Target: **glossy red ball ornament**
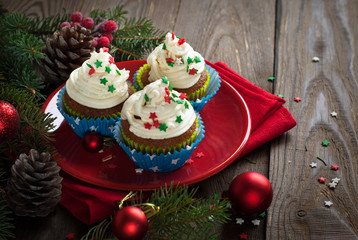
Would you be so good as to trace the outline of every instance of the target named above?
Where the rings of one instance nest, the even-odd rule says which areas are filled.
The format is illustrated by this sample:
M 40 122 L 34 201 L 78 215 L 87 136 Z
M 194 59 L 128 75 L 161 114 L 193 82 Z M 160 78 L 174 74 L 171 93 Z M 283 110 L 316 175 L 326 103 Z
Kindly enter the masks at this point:
M 146 217 L 143 211 L 137 207 L 131 206 L 127 206 L 117 211 L 114 216 L 112 220 L 112 231 L 116 237 L 120 240 L 139 240 L 143 239 L 146 234 L 148 230 L 148 222 Z
M 94 131 L 86 133 L 83 139 L 83 145 L 84 147 L 88 152 L 95 153 L 99 151 L 103 148 L 103 143 L 104 141 L 102 135 L 96 132 L 92 132 Z
M 265 211 L 270 205 L 272 201 L 273 195 L 272 187 L 268 179 L 263 175 L 259 173 L 255 172 L 246 172 L 241 174 L 234 178 L 230 185 L 229 190 L 229 198 L 231 202 L 234 209 L 241 213 L 252 216 L 258 215 Z
M 0 143 L 4 142 L 14 137 L 18 130 L 20 125 L 20 118 L 18 113 L 14 106 L 8 102 L 1 100 L 0 101 Z

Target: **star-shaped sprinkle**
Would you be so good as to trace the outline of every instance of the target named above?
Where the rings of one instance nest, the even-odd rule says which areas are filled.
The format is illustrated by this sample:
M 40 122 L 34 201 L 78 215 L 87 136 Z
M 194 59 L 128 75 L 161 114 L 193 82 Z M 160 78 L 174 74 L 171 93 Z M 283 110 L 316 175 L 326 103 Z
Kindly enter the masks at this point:
M 312 58 L 312 61 L 315 62 L 319 62 L 320 61 L 319 57 L 316 56 Z
M 171 92 L 173 90 L 173 86 L 169 83 L 168 88 Z
M 326 178 L 322 177 L 321 177 L 317 179 L 320 183 L 325 183 L 326 182 Z
M 259 219 L 255 219 L 251 221 L 255 226 L 259 226 L 260 224 L 260 220 Z
M 114 64 L 114 59 L 111 55 L 109 58 L 109 64 Z
M 150 130 L 152 126 L 150 123 L 144 123 L 144 125 L 145 129 L 149 129 Z
M 110 126 L 107 128 L 111 131 L 109 132 L 113 132 L 114 128 L 114 126 Z
M 184 163 L 190 165 L 194 163 L 194 162 L 195 161 L 190 158 Z
M 154 172 L 158 172 L 159 170 L 158 166 L 153 166 L 155 167 L 148 168 L 150 169 Z
M 326 147 L 331 143 L 329 141 L 325 140 L 326 141 L 322 141 L 322 146 Z
M 332 179 L 332 182 L 338 183 L 340 180 L 340 178 L 335 177 L 337 178 Z
M 166 48 L 166 46 L 164 42 L 162 48 L 164 51 Z
M 184 100 L 177 100 L 176 103 L 179 104 L 183 104 L 184 102 Z
M 184 105 L 185 109 L 189 109 L 189 105 L 188 102 L 185 102 Z
M 106 66 L 105 68 L 105 72 L 107 72 L 108 74 L 112 71 L 111 70 L 110 66 Z
M 75 122 L 78 126 L 81 119 L 80 118 L 76 118 Z
M 171 92 L 170 91 L 168 87 L 164 87 L 166 88 L 164 89 L 167 96 L 168 95 L 169 96 Z
M 105 84 L 109 81 L 104 77 L 100 79 L 100 83 L 104 85 L 107 85 Z
M 171 97 L 169 96 L 165 96 L 164 98 L 165 102 L 169 103 L 169 105 L 171 101 Z
M 329 114 L 333 117 L 337 117 L 337 113 L 334 111 Z
M 337 165 L 331 165 L 331 170 L 333 170 L 337 171 L 340 167 Z
M 311 169 L 312 168 L 316 168 L 317 167 L 317 163 L 313 162 L 310 164 Z
M 236 218 L 236 224 L 242 225 L 244 222 L 245 221 L 241 218 Z
M 136 174 L 142 174 L 143 170 L 142 168 L 136 168 L 135 170 Z
M 328 182 L 329 188 L 335 188 L 337 185 L 337 183 L 333 182 L 329 183 Z
M 264 212 L 259 215 L 259 216 L 263 218 L 266 216 L 266 213 Z
M 96 65 L 96 68 L 102 67 L 102 61 L 99 61 L 98 58 L 94 64 Z
M 162 131 L 166 132 L 166 129 L 169 127 L 164 123 L 160 123 L 159 128 L 160 131 Z
M 150 114 L 149 118 L 154 120 L 155 118 L 156 120 L 157 116 L 155 112 L 150 112 Z
M 121 74 L 119 70 L 117 69 L 116 68 L 116 72 L 120 77 L 121 75 Z
M 197 56 L 195 56 L 194 61 L 197 63 L 201 62 L 200 58 Z
M 183 121 L 181 115 L 177 116 L 176 115 L 176 119 L 175 122 L 180 123 Z
M 194 68 L 190 68 L 192 69 L 189 69 L 189 75 L 193 75 L 197 74 L 197 72 L 198 70 Z
M 171 58 L 166 58 L 166 61 L 169 66 L 173 67 L 174 65 L 174 60 Z
M 109 92 L 113 93 L 115 89 L 116 91 L 116 88 L 112 85 L 114 84 L 108 86 L 108 92 Z
M 160 124 L 158 120 L 154 120 L 153 118 L 153 125 L 155 128 L 159 128 Z
M 240 239 L 247 239 L 248 235 L 244 233 L 242 233 L 239 235 Z
M 204 157 L 206 155 L 202 152 L 198 152 L 195 157 L 198 158 Z
M 188 65 L 192 63 L 193 63 L 193 58 L 189 57 L 188 56 L 187 61 Z
M 102 48 L 103 52 L 108 52 L 110 50 L 106 47 L 104 47 Z
M 185 43 L 185 39 L 183 38 L 181 38 L 178 40 L 178 44 L 179 46 Z
M 66 238 L 67 240 L 71 240 L 75 239 L 75 233 L 71 233 L 67 235 Z
M 325 206 L 327 207 L 329 207 L 334 204 L 330 201 L 325 201 Z
M 176 58 L 175 63 L 175 64 L 179 65 L 183 64 L 183 59 L 181 58 Z
M 149 98 L 147 94 L 145 94 L 144 97 L 145 101 L 148 102 L 149 102 Z
M 162 76 L 162 82 L 166 84 L 168 84 L 168 79 L 165 75 L 163 78 Z
M 280 94 L 278 94 L 276 95 L 282 98 L 284 98 L 284 96 Z
M 275 77 L 268 77 L 268 81 L 274 81 L 275 79 Z
M 300 97 L 296 97 L 295 96 L 294 101 L 299 102 L 301 101 L 301 98 Z
M 183 100 L 188 98 L 186 94 L 187 93 L 180 93 L 179 98 Z
M 181 158 L 176 158 L 178 159 L 173 159 L 171 163 L 171 164 L 176 165 L 177 163 L 180 159 Z
M 98 127 L 92 126 L 90 128 L 91 131 L 96 131 Z
M 89 71 L 89 75 L 91 75 L 95 73 L 95 69 L 92 67 Z

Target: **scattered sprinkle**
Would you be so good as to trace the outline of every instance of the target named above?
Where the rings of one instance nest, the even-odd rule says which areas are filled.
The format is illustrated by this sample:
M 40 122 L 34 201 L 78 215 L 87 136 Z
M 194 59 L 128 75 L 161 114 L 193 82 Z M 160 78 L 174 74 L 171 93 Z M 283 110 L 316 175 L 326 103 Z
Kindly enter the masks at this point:
M 259 219 L 255 219 L 251 221 L 253 224 L 253 225 L 258 226 L 260 225 L 260 220 Z
M 93 66 L 88 63 L 85 64 L 90 68 L 93 68 L 91 67 Z
M 194 162 L 195 161 L 190 158 L 184 163 L 190 165 L 194 163 Z
M 329 207 L 334 204 L 330 201 L 325 201 L 325 206 L 327 207 Z
M 108 92 L 109 92 L 113 93 L 115 89 L 116 91 L 116 88 L 112 85 L 114 84 L 108 86 Z
M 181 115 L 177 116 L 176 117 L 176 121 L 174 122 L 181 123 L 183 121 Z
M 242 233 L 239 235 L 240 239 L 247 239 L 248 235 L 244 233 Z
M 333 117 L 337 117 L 337 113 L 334 111 L 329 114 Z
M 325 140 L 326 141 L 322 141 L 322 146 L 326 147 L 331 143 L 329 141 Z
M 185 109 L 189 109 L 189 105 L 188 102 L 185 102 L 184 105 Z
M 150 112 L 150 117 L 149 118 L 154 120 L 155 118 L 156 120 L 157 116 L 155 112 Z
M 332 182 L 338 183 L 340 180 L 340 178 L 335 177 L 337 178 L 332 179 Z
M 295 96 L 294 101 L 299 102 L 301 101 L 301 98 L 300 97 L 296 97 Z
M 108 74 L 112 71 L 111 70 L 110 66 L 106 66 L 105 68 L 105 72 L 107 72 Z
M 187 93 L 180 93 L 179 98 L 183 100 L 188 98 L 186 94 Z
M 183 38 L 181 38 L 178 40 L 178 44 L 179 46 L 185 43 L 185 39 Z
M 200 58 L 197 56 L 195 56 L 194 61 L 197 63 L 201 62 Z
M 101 48 L 103 49 L 103 52 L 108 52 L 110 50 L 106 47 Z
M 144 97 L 145 101 L 148 102 L 149 102 L 149 98 L 147 94 L 145 94 Z
M 173 86 L 169 83 L 168 88 L 171 92 L 173 90 Z
M 107 85 L 105 84 L 109 81 L 104 77 L 100 79 L 100 83 L 104 85 Z
M 316 168 L 317 167 L 317 163 L 313 162 L 310 164 L 311 169 L 312 168 Z
M 188 65 L 192 63 L 193 63 L 193 58 L 189 57 L 188 56 L 187 61 Z
M 160 124 L 158 120 L 154 120 L 153 118 L 153 125 L 155 128 L 159 128 Z
M 114 64 L 114 59 L 111 55 L 109 58 L 109 64 Z
M 194 68 L 190 68 L 192 69 L 189 69 L 189 75 L 193 75 L 197 74 L 198 70 Z
M 117 69 L 116 68 L 116 73 L 119 75 L 121 75 L 120 71 Z
M 319 183 L 320 182 L 321 183 L 325 183 L 326 182 L 326 178 L 322 177 L 321 177 L 317 179 Z
M 244 222 L 245 221 L 241 218 L 236 218 L 236 224 L 242 225 Z
M 75 233 L 71 233 L 67 235 L 66 238 L 67 240 L 71 240 L 75 239 Z
M 312 61 L 315 62 L 319 62 L 320 61 L 319 57 L 316 56 L 312 58 Z
M 144 125 L 145 129 L 149 129 L 150 130 L 152 126 L 150 123 L 144 123 Z
M 275 77 L 268 77 L 268 81 L 274 81 L 275 79 Z
M 135 169 L 136 174 L 142 174 L 143 170 L 142 168 L 139 168 Z
M 162 82 L 166 84 L 168 84 L 168 79 L 165 75 L 163 78 L 162 76 Z
M 337 171 L 340 167 L 337 165 L 331 165 L 331 170 L 333 170 Z
M 278 94 L 276 95 L 282 98 L 284 98 L 284 96 L 280 94 Z
M 160 123 L 159 128 L 160 131 L 162 131 L 166 132 L 166 129 L 169 127 L 164 123 Z
M 172 40 L 176 39 L 175 38 L 175 34 L 176 33 L 172 32 Z
M 91 75 L 95 73 L 95 69 L 92 67 L 89 71 L 89 75 Z
M 264 217 L 266 216 L 266 212 L 264 212 L 260 214 L 259 217 L 265 218 Z
M 102 61 L 99 61 L 98 58 L 94 64 L 96 65 L 96 68 L 102 67 Z
M 337 185 L 337 183 L 333 182 L 329 183 L 328 182 L 329 188 L 335 188 Z
M 323 162 L 325 166 L 327 166 L 326 162 L 321 158 L 317 156 L 316 158 L 322 162 Z
M 171 100 L 171 97 L 168 95 L 164 97 L 165 101 L 166 102 L 170 104 Z
M 166 48 L 166 46 L 164 42 L 162 48 L 164 51 Z
M 195 157 L 198 158 L 204 157 L 206 155 L 202 152 L 198 152 Z

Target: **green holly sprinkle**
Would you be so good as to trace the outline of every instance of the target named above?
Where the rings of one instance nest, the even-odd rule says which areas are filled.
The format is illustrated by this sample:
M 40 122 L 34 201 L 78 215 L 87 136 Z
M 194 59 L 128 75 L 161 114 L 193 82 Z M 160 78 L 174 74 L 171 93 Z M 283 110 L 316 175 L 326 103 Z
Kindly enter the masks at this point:
M 187 70 L 185 71 L 189 72 L 189 65 L 187 65 Z
M 173 67 L 174 66 L 174 62 L 167 62 L 168 66 Z
M 185 109 L 189 109 L 189 105 L 187 101 L 185 101 L 184 105 Z
M 326 141 L 322 141 L 322 146 L 328 147 L 327 146 L 331 143 L 329 141 L 325 140 Z
M 160 131 L 162 131 L 166 132 L 166 129 L 169 127 L 164 123 L 160 123 L 159 128 Z
M 185 101 L 180 99 L 175 102 L 178 104 L 183 104 L 184 102 Z
M 163 78 L 162 76 L 162 82 L 166 84 L 168 84 L 168 79 L 165 75 Z
M 112 92 L 115 90 L 117 89 L 112 85 L 114 84 L 108 86 L 108 92 L 114 93 Z
M 268 81 L 274 81 L 275 79 L 275 77 L 268 77 Z
M 98 58 L 94 64 L 96 65 L 96 68 L 102 67 L 102 61 L 99 61 Z
M 172 93 L 172 96 L 177 98 L 178 96 L 174 93 Z
M 164 42 L 162 48 L 164 51 L 166 48 L 166 46 Z
M 189 57 L 188 56 L 187 63 L 189 64 L 193 63 L 193 59 Z
M 168 89 L 171 91 L 173 90 L 173 86 L 169 83 Z
M 105 68 L 105 72 L 107 72 L 108 74 L 112 71 L 111 70 L 110 66 L 106 66 Z
M 183 121 L 181 117 L 181 115 L 177 116 L 176 117 L 176 121 L 175 122 L 179 123 Z
M 197 63 L 201 62 L 200 58 L 197 56 L 195 56 L 194 61 Z
M 148 102 L 149 102 L 149 98 L 147 94 L 145 94 L 144 97 L 145 101 Z
M 122 74 L 120 72 L 117 68 L 116 70 L 117 74 L 120 75 Z
M 93 68 L 91 67 L 93 66 L 88 63 L 86 63 L 89 68 Z
M 278 94 L 276 95 L 282 98 L 284 98 L 284 96 L 280 94 Z
M 108 81 L 105 77 L 103 78 L 101 78 L 100 81 L 101 84 L 106 85 L 106 84 Z

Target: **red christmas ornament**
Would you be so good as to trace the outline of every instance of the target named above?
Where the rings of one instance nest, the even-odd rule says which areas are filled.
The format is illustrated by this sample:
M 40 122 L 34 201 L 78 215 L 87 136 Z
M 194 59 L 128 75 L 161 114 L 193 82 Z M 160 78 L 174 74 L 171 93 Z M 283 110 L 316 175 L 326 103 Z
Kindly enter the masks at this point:
M 267 178 L 263 175 L 259 173 L 255 172 L 248 172 L 238 175 L 231 183 L 229 189 L 229 198 L 234 208 L 238 211 L 245 214 L 253 216 L 258 215 L 265 211 L 270 205 L 273 197 L 273 193 L 271 185 Z
M 112 231 L 117 238 L 121 240 L 139 240 L 143 239 L 146 234 L 148 230 L 148 222 L 146 217 L 143 211 L 136 207 L 132 206 L 128 206 L 123 208 L 116 212 L 112 220 Z
M 83 139 L 83 145 L 86 150 L 93 153 L 97 152 L 101 150 L 103 146 L 103 140 L 104 142 L 102 135 L 98 134 L 100 133 L 94 132 L 93 131 L 91 132 L 86 133 Z
M 15 136 L 15 135 L 19 128 L 20 124 L 20 118 L 18 113 L 14 106 L 8 102 L 1 100 L 0 101 L 0 143 L 4 142 Z

